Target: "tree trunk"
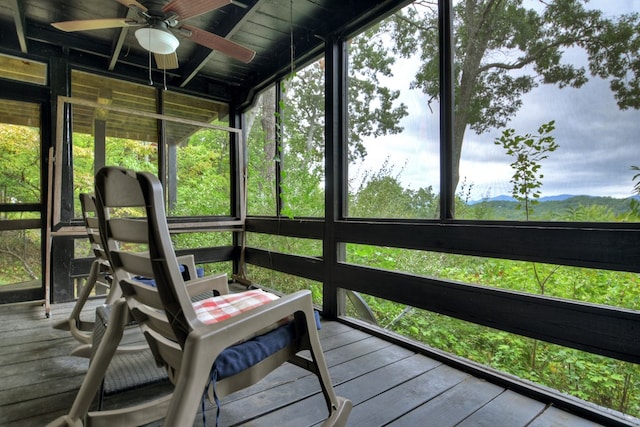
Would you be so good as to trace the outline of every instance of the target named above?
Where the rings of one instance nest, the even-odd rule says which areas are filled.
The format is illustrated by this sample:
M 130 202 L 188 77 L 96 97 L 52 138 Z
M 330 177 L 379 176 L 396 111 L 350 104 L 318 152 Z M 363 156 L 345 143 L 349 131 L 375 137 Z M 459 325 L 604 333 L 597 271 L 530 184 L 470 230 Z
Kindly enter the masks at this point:
M 456 93 L 452 158 L 454 193 L 460 179 L 460 162 L 465 131 L 470 120 L 470 110 L 482 60 L 486 53 L 491 35 L 494 14 L 484 9 L 499 8 L 501 1 L 492 1 L 480 6 L 476 1 L 467 1 L 465 5 L 467 36 L 467 43 L 464 47 L 463 59 L 460 76 L 458 92 Z

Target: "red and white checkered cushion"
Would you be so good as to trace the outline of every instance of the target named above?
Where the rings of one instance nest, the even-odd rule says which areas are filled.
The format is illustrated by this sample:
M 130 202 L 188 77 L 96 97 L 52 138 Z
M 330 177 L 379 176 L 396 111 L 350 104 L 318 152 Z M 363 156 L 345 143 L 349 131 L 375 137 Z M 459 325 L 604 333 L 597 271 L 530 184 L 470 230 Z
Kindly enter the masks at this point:
M 193 306 L 198 318 L 202 323 L 209 324 L 225 320 L 243 312 L 253 309 L 279 298 L 277 295 L 260 290 L 250 290 L 248 291 L 218 296 L 194 302 Z

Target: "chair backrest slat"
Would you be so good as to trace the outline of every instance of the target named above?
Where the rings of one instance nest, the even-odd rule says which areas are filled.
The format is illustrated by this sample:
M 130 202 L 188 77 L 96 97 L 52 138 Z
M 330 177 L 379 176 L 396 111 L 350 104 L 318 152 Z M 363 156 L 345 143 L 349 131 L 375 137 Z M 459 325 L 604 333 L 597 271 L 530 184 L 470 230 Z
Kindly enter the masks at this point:
M 148 236 L 147 223 L 145 219 L 137 218 L 111 218 L 109 221 L 109 225 L 108 230 L 109 236 L 117 241 L 125 241 L 129 243 L 142 243 L 146 244 L 148 241 Z
M 142 253 L 132 252 L 128 252 L 121 250 L 113 251 L 111 255 L 114 260 L 124 272 L 128 273 L 130 277 L 141 276 L 145 278 L 153 278 L 153 270 L 149 259 L 148 252 Z M 124 279 L 126 277 L 121 277 L 120 280 Z
M 146 336 L 156 360 L 169 365 L 174 370 L 178 369 L 181 357 L 180 349 L 191 329 L 176 293 L 183 292 L 187 309 L 193 311 L 189 315 L 195 317 L 182 277 L 168 231 L 164 209 L 164 200 L 162 188 L 156 178 L 150 179 L 142 174 L 116 167 L 108 167 L 100 170 L 96 176 L 96 201 L 101 228 L 105 232 L 103 237 L 110 248 L 110 261 L 134 319 L 139 323 Z M 182 282 L 182 286 L 172 286 L 171 281 Z M 151 240 L 155 245 L 147 244 Z M 153 253 L 149 252 L 153 246 Z
M 149 315 L 149 313 L 145 313 L 148 315 L 148 320 L 144 323 L 149 329 L 154 331 L 159 334 L 159 337 L 163 337 L 162 341 L 164 342 L 168 339 L 175 345 L 177 345 L 175 338 L 171 329 L 165 317 L 163 318 L 155 313 L 155 315 Z
M 99 223 L 97 217 L 85 217 L 85 223 L 87 234 L 95 252 L 95 246 L 99 246 L 100 249 L 102 244 L 99 232 Z
M 157 291 L 154 287 L 139 282 L 133 279 L 125 279 L 121 281 L 121 287 L 125 290 L 127 295 L 131 295 L 141 304 L 149 307 L 154 310 L 163 310 L 162 302 Z

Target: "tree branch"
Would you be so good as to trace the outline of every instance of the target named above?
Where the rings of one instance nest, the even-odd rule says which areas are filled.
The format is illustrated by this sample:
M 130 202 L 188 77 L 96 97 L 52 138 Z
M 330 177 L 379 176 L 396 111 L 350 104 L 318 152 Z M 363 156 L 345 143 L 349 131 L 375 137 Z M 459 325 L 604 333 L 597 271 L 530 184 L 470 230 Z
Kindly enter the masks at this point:
M 397 13 L 396 15 L 395 13 L 395 18 L 408 24 L 413 27 L 417 29 L 425 32 L 432 31 L 437 31 L 437 26 L 424 26 L 420 25 L 415 21 L 410 20 L 405 17 L 404 15 Z
M 578 42 L 583 40 L 582 35 L 567 39 L 560 39 L 555 42 L 550 44 L 546 44 L 536 51 L 522 58 L 518 61 L 512 64 L 503 63 L 497 62 L 485 64 L 478 69 L 479 74 L 493 68 L 508 70 L 520 69 L 532 63 L 547 51 L 563 46 L 570 46 Z
M 4 253 L 9 255 L 19 260 L 23 265 L 23 266 L 29 275 L 32 279 L 38 279 L 38 276 L 34 274 L 32 270 L 29 266 L 25 259 L 20 256 L 14 252 L 9 250 L 1 249 L 0 248 L 0 253 Z

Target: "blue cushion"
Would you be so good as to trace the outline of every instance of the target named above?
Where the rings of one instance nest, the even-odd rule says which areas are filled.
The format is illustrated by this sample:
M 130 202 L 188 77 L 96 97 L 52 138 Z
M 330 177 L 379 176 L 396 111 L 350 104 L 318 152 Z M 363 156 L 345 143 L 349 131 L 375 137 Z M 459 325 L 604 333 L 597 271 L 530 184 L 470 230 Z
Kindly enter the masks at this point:
M 219 380 L 236 374 L 254 365 L 287 346 L 295 338 L 295 327 L 293 322 L 279 327 L 274 330 L 239 344 L 226 348 L 217 358 L 212 368 L 213 377 Z
M 290 322 L 287 324 L 279 327 L 274 330 L 244 342 L 227 348 L 220 353 L 216 359 L 210 372 L 210 376 L 213 389 L 213 395 L 217 407 L 216 414 L 216 427 L 218 424 L 220 413 L 220 403 L 216 391 L 216 381 L 226 378 L 241 372 L 265 359 L 271 355 L 284 348 L 295 338 L 295 322 Z M 206 396 L 206 388 L 202 400 L 202 407 L 203 425 L 206 425 L 205 408 L 204 403 Z M 321 327 L 319 313 L 314 310 L 314 318 L 318 331 Z
M 136 276 L 133 278 L 137 281 L 153 287 L 156 287 L 156 283 L 154 279 L 142 276 Z
M 134 279 L 147 285 L 154 287 L 156 287 L 156 283 L 154 279 L 142 276 L 135 276 Z M 180 265 L 180 270 L 182 274 L 184 280 L 189 280 L 189 275 L 184 265 Z M 204 277 L 204 268 L 200 267 L 196 267 L 196 273 L 199 279 L 200 278 Z
M 244 342 L 227 348 L 220 353 L 212 368 L 212 377 L 218 380 L 234 375 L 254 365 L 287 346 L 295 337 L 295 327 L 293 322 L 291 322 L 263 335 L 258 336 Z M 314 310 L 314 318 L 318 331 L 321 327 L 319 313 Z

